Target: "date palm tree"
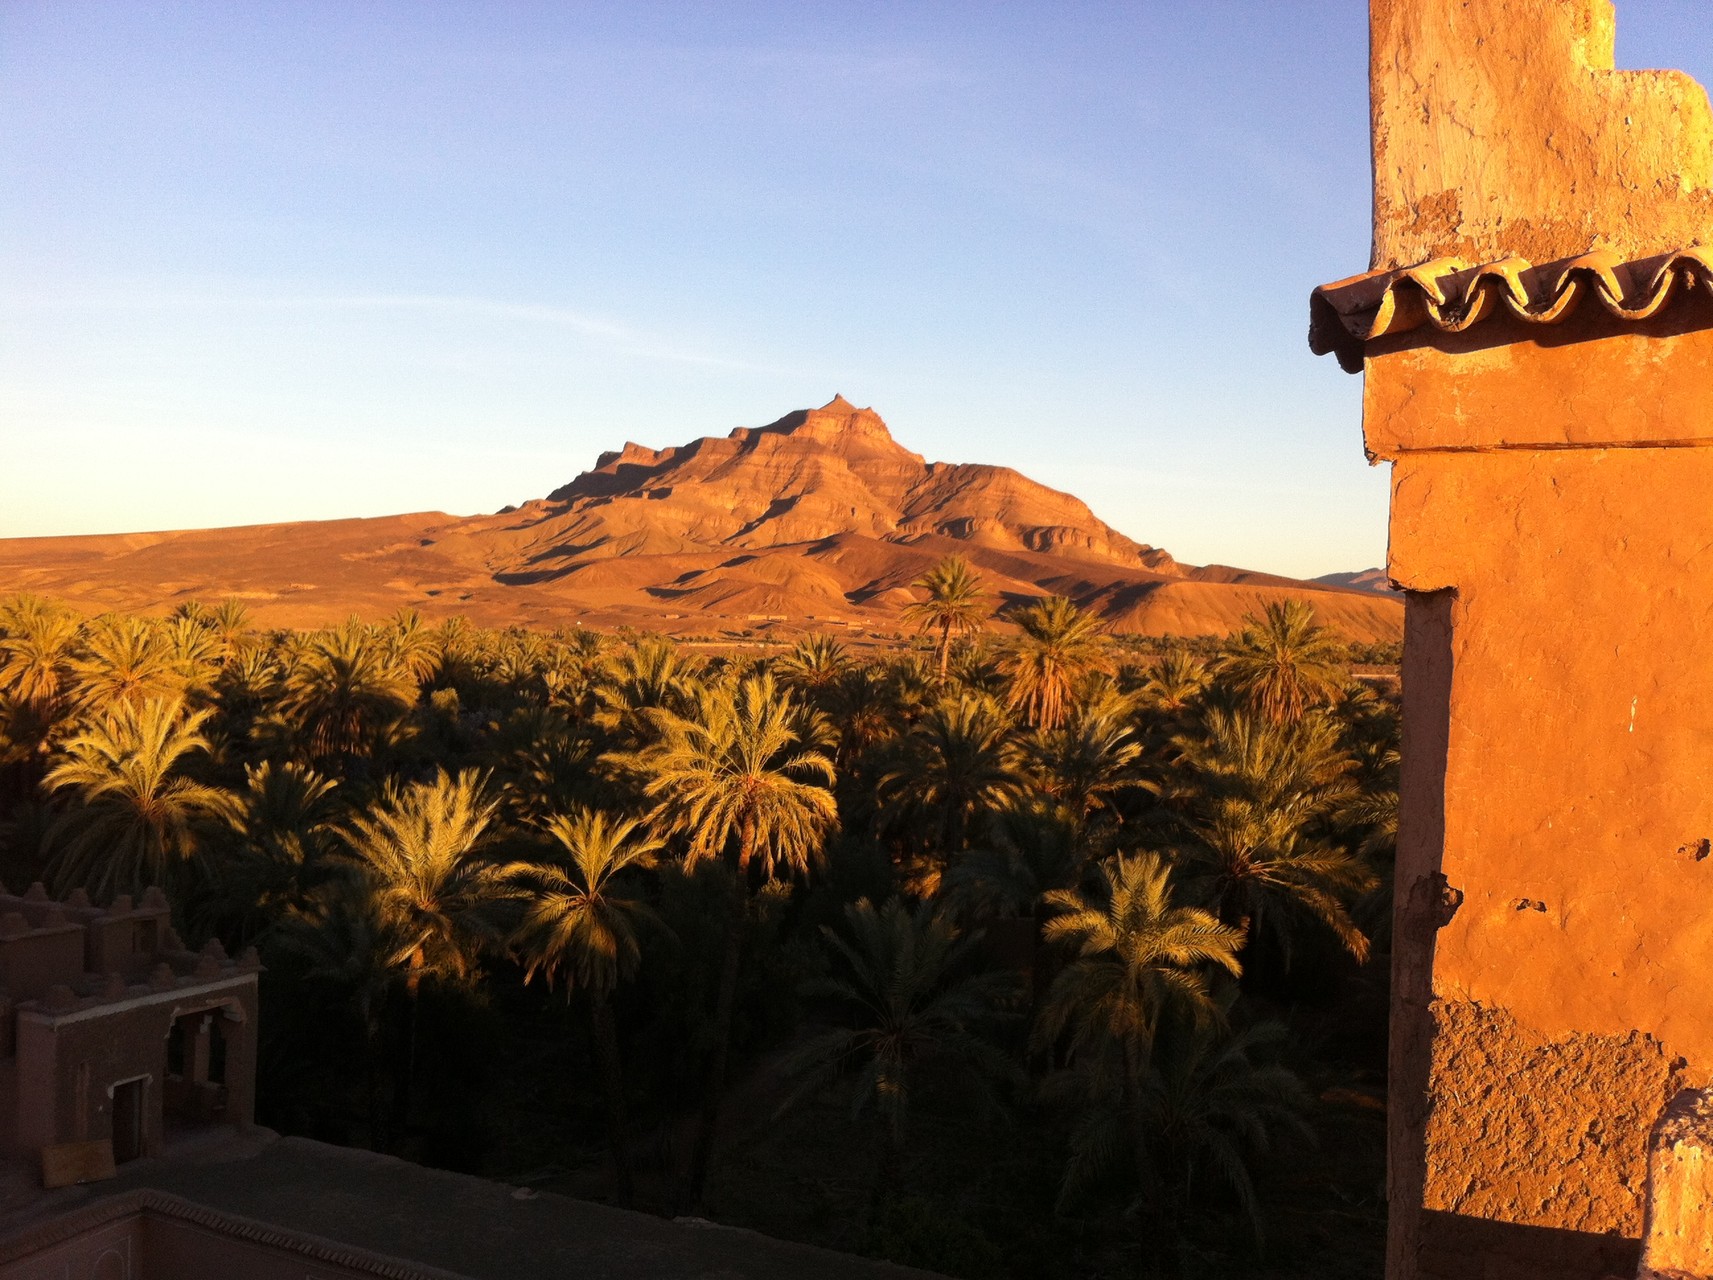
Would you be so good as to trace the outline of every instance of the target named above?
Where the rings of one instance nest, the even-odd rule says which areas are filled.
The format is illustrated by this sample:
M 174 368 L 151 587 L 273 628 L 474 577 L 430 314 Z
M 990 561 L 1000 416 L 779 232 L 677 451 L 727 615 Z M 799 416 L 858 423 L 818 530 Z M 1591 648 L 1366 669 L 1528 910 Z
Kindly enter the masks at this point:
M 1244 929 L 1251 943 L 1267 937 L 1289 963 L 1294 922 L 1306 917 L 1331 931 L 1355 959 L 1365 960 L 1370 944 L 1349 913 L 1348 903 L 1374 885 L 1373 872 L 1353 850 L 1335 838 L 1334 824 L 1358 797 L 1350 778 L 1352 762 L 1339 743 L 1337 724 L 1318 712 L 1296 721 L 1274 721 L 1258 711 L 1214 709 L 1207 714 L 1202 730 L 1176 739 L 1179 761 L 1167 797 L 1184 808 L 1182 824 L 1188 835 L 1181 848 L 1190 889 L 1228 924 Z
M 391 658 L 386 649 L 365 626 L 353 618 L 341 627 L 312 636 L 288 672 L 278 710 L 301 735 L 311 757 L 323 760 L 351 760 L 368 754 L 416 701 L 420 689 L 411 674 Z
M 124 703 L 138 705 L 149 700 L 174 700 L 184 693 L 187 682 L 165 634 L 149 619 L 127 614 L 108 614 L 94 620 L 87 628 L 81 652 L 71 661 L 71 669 L 82 706 L 98 717 Z
M 1111 1076 L 1085 1069 L 1064 1073 L 1050 1083 L 1049 1094 L 1074 1098 L 1079 1113 L 1070 1133 L 1070 1151 L 1058 1205 L 1065 1212 L 1105 1186 L 1122 1192 L 1126 1214 L 1155 1246 L 1168 1242 L 1195 1209 L 1197 1199 L 1222 1186 L 1244 1211 L 1256 1246 L 1262 1244 L 1262 1219 L 1250 1166 L 1283 1134 L 1312 1142 L 1313 1133 L 1305 1118 L 1313 1099 L 1299 1077 L 1278 1061 L 1286 1029 L 1270 1021 L 1236 1029 L 1221 1022 L 1167 1024 L 1140 1078 L 1128 1089 Z
M 372 810 L 352 817 L 339 833 L 369 900 L 373 934 L 389 942 L 380 962 L 402 980 L 407 999 L 408 1049 L 396 1079 L 392 1121 L 396 1133 L 407 1117 L 417 1054 L 417 1028 L 420 987 L 429 980 L 461 985 L 474 977 L 482 952 L 503 939 L 501 908 L 515 894 L 505 868 L 487 855 L 499 806 L 483 775 L 470 769 L 451 776 L 442 770 L 430 781 L 387 784 Z
M 1029 770 L 1041 790 L 1068 808 L 1083 823 L 1102 812 L 1113 815 L 1118 797 L 1141 786 L 1137 770 L 1143 754 L 1122 700 L 1114 699 L 1092 707 L 1079 708 L 1056 730 L 1036 733 L 1024 743 L 1024 756 Z
M 5 730 L 4 755 L 35 760 L 48 750 L 51 736 L 72 707 L 75 695 L 75 677 L 72 665 L 81 638 L 82 624 L 75 614 L 35 596 L 26 594 L 13 597 L 0 608 L 0 714 Z
M 1174 647 L 1169 649 L 1150 670 L 1141 687 L 1141 693 L 1146 706 L 1172 716 L 1184 711 L 1194 699 L 1208 688 L 1211 676 L 1206 663 L 1184 648 Z
M 595 685 L 596 722 L 627 745 L 639 745 L 652 711 L 682 712 L 694 696 L 695 671 L 672 642 L 659 637 L 646 637 L 611 653 Z
M 209 749 L 200 729 L 211 713 L 207 709 L 187 714 L 175 699 L 151 699 L 138 703 L 122 699 L 115 702 L 105 716 L 66 743 L 63 755 L 44 777 L 43 788 L 70 801 L 49 829 L 49 845 L 54 848 L 53 879 L 64 888 L 81 887 L 95 894 L 139 891 L 144 885 L 166 883 L 184 863 L 198 855 L 214 823 L 233 814 L 231 794 L 186 776 L 182 766 L 187 757 Z
M 336 784 L 301 762 L 265 760 L 259 765 L 246 766 L 246 786 L 235 795 L 228 818 L 238 845 L 217 886 L 223 909 L 247 937 L 265 930 L 269 924 L 305 907 L 308 899 L 333 873 L 333 857 L 340 806 Z
M 982 1035 L 1014 993 L 1010 975 L 972 970 L 971 960 L 981 935 L 965 933 L 925 901 L 912 909 L 896 898 L 877 909 L 866 898 L 844 908 L 845 929 L 821 928 L 835 972 L 809 989 L 825 1003 L 840 1025 L 810 1039 L 784 1061 L 783 1074 L 799 1083 L 776 1110 L 777 1117 L 838 1076 L 854 1072 L 853 1117 L 872 1111 L 878 1122 L 880 1136 L 874 1201 L 891 1187 L 905 1143 L 910 1102 L 924 1076 L 935 1072 L 984 1092 L 1019 1075 L 1010 1058 Z
M 902 614 L 903 620 L 917 624 L 919 631 L 934 633 L 935 659 L 940 683 L 945 683 L 951 649 L 958 639 L 979 633 L 990 611 L 980 578 L 961 555 L 947 557 L 911 584 L 913 589 L 926 593 L 926 598 L 906 606 Z
M 989 699 L 963 694 L 940 699 L 900 741 L 898 765 L 878 781 L 883 821 L 894 830 L 912 830 L 941 861 L 967 847 L 970 824 L 982 814 L 999 810 L 1019 797 L 1025 788 L 1009 723 L 1001 708 Z
M 1273 722 L 1296 722 L 1308 708 L 1336 701 L 1349 676 L 1340 647 L 1332 635 L 1316 624 L 1313 608 L 1299 600 L 1267 604 L 1262 618 L 1247 617 L 1245 627 L 1216 665 L 1217 674 L 1236 688 Z
M 841 769 L 848 769 L 852 762 L 898 729 L 900 716 L 888 695 L 890 687 L 870 665 L 852 665 L 824 694 L 825 709 L 838 737 L 836 760 Z
M 409 607 L 402 607 L 396 611 L 390 624 L 382 631 L 381 642 L 391 663 L 403 670 L 420 686 L 431 678 L 437 669 L 439 657 L 438 636 L 425 626 L 419 614 Z
M 803 696 L 819 703 L 851 668 L 850 656 L 845 646 L 835 638 L 819 632 L 800 641 L 776 662 L 775 670 L 781 682 Z
M 755 881 L 807 874 L 839 820 L 831 788 L 835 778 L 833 762 L 820 751 L 804 747 L 796 729 L 801 720 L 791 696 L 778 689 L 770 674 L 745 676 L 735 684 L 697 686 L 684 715 L 657 706 L 647 712 L 656 740 L 624 761 L 645 777 L 644 792 L 654 803 L 648 821 L 657 834 L 683 839 L 687 869 L 709 859 L 731 859 L 740 890 Z M 742 947 L 743 907 L 735 906 L 723 953 L 714 1018 L 715 1041 L 698 1132 L 693 1147 L 684 1196 L 693 1203 L 702 1195 L 726 1073 Z
M 211 692 L 222 665 L 222 648 L 209 617 L 178 616 L 168 620 L 161 626 L 160 640 L 187 696 L 199 701 Z
M 228 598 L 218 603 L 208 614 L 208 623 L 219 644 L 222 663 L 230 661 L 251 639 L 250 619 L 247 607 L 238 599 Z
M 1078 685 L 1088 676 L 1110 669 L 1111 659 L 1102 622 L 1062 596 L 1054 596 L 1019 611 L 1014 618 L 1022 633 L 1008 646 L 1003 665 L 1010 684 L 1009 702 L 1035 728 L 1048 732 L 1058 727 L 1068 716 Z
M 1102 882 L 1096 891 L 1054 890 L 1045 895 L 1047 904 L 1060 912 L 1046 923 L 1046 940 L 1065 947 L 1077 956 L 1053 982 L 1034 1029 L 1037 1048 L 1049 1049 L 1063 1041 L 1071 1061 L 1117 1047 L 1128 1074 L 1134 1078 L 1148 1058 L 1164 1018 L 1179 1014 L 1202 1024 L 1216 1019 L 1219 1013 L 1208 974 L 1218 968 L 1238 977 L 1243 931 L 1224 924 L 1209 911 L 1176 903 L 1170 863 L 1154 852 L 1114 857 L 1100 869 Z
M 663 845 L 643 832 L 635 819 L 610 816 L 597 810 L 579 809 L 568 815 L 555 815 L 543 827 L 556 846 L 551 859 L 517 864 L 507 874 L 522 894 L 526 910 L 510 941 L 526 963 L 525 982 L 539 974 L 550 986 L 563 977 L 568 997 L 580 991 L 585 995 L 607 1111 L 608 1134 L 619 1202 L 628 1208 L 633 1196 L 624 1087 L 617 1028 L 610 998 L 619 983 L 633 976 L 642 959 L 638 928 L 653 912 L 624 885 L 626 872 L 652 867 Z
M 494 908 L 510 891 L 500 865 L 486 857 L 499 802 L 488 790 L 486 776 L 470 769 L 451 776 L 443 770 L 428 782 L 388 783 L 372 810 L 353 816 L 340 832 L 349 856 L 361 871 L 383 919 L 400 940 L 388 963 L 400 972 L 413 998 L 425 979 L 461 981 L 470 977 L 484 948 L 499 936 Z
M 392 930 L 399 921 L 383 917 L 361 874 L 336 876 L 318 887 L 301 906 L 288 911 L 265 939 L 270 966 L 302 983 L 332 1010 L 343 1004 L 357 1020 L 355 1029 L 360 1035 L 370 1144 L 379 1151 L 392 1145 L 387 1111 L 382 1102 L 388 1016 L 399 982 L 392 961 L 401 943 Z

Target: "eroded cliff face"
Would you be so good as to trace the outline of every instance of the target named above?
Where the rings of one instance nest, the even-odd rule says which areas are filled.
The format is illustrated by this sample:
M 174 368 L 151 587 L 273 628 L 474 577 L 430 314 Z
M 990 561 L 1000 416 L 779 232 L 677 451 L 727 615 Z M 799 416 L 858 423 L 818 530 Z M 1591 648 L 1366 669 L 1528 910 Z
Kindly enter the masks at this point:
M 1032 481 L 1010 468 L 973 464 L 931 463 L 895 442 L 880 415 L 837 397 L 822 408 L 798 411 L 762 428 L 738 428 L 725 437 L 706 437 L 684 446 L 653 450 L 634 444 L 600 457 L 595 468 L 550 494 L 543 505 L 565 504 L 565 534 L 595 552 L 602 546 L 634 551 L 641 537 L 649 547 L 667 549 L 675 538 L 685 550 L 699 544 L 762 549 L 847 534 L 907 543 L 931 534 L 989 548 L 1067 555 L 1179 576 L 1168 553 L 1135 542 L 1102 523 L 1080 500 Z

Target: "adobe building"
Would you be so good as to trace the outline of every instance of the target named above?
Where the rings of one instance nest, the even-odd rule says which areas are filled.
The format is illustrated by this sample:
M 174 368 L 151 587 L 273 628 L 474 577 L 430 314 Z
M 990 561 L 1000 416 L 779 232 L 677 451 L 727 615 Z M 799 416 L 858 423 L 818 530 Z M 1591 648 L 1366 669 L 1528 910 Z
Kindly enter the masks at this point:
M 253 950 L 234 963 L 215 941 L 196 954 L 185 949 L 171 928 L 168 901 L 154 888 L 136 902 L 124 895 L 105 908 L 92 905 L 82 890 L 56 903 L 38 883 L 20 898 L 0 888 L 0 1155 L 42 1163 L 49 1182 L 55 1181 L 56 1156 L 67 1161 L 66 1180 L 78 1180 L 80 1163 L 117 1164 L 160 1153 L 170 1132 L 217 1126 L 246 1129 L 253 1120 L 258 964 Z
M 1496 1276 L 1572 1280 L 1636 1275 L 1646 1231 L 1649 1268 L 1690 1276 L 1713 1275 L 1713 1108 L 1690 1106 L 1713 1074 L 1713 455 L 1713 115 L 1703 88 L 1678 72 L 1616 72 L 1610 0 L 1371 0 L 1374 240 L 1369 272 L 1314 291 L 1310 344 L 1363 374 L 1367 456 L 1393 464 L 1389 574 L 1407 592 L 1403 790 L 1396 881 L 1389 1171 L 1391 1280 Z M 1650 1134 L 1656 1121 L 1654 1218 L 1648 1223 Z

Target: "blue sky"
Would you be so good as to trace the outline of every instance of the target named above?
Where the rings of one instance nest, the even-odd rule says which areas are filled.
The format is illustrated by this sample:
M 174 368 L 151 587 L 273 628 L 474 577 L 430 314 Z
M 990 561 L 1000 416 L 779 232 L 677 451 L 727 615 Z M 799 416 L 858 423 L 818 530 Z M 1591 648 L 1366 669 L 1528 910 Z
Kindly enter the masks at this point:
M 1180 556 L 1304 575 L 1377 564 L 1384 554 L 1386 479 L 1360 452 L 1358 381 L 1306 352 L 1306 296 L 1314 284 L 1364 268 L 1368 249 L 1365 5 L 1359 0 L 1101 4 L 980 4 L 161 3 L 7 0 L 0 26 L 0 536 L 154 529 L 437 509 L 473 513 L 546 493 L 628 438 L 658 446 L 766 421 L 840 393 L 880 411 L 903 443 L 935 459 L 1003 463 L 1082 497 L 1122 531 Z M 1620 64 L 1713 72 L 1700 0 L 1620 2 Z

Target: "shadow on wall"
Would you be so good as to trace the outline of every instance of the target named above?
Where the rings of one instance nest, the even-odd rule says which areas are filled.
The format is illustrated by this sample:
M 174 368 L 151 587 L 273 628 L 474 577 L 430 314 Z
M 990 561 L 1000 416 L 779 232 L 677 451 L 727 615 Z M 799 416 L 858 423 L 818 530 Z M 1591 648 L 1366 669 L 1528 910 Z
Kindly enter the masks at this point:
M 1421 1280 L 1482 1280 L 1490 1276 L 1503 1276 L 1507 1280 L 1557 1280 L 1570 1275 L 1626 1277 L 1635 1276 L 1641 1253 L 1640 1241 L 1615 1235 L 1602 1235 L 1557 1228 L 1520 1225 L 1432 1210 L 1424 1212 L 1424 1246 L 1420 1255 Z

